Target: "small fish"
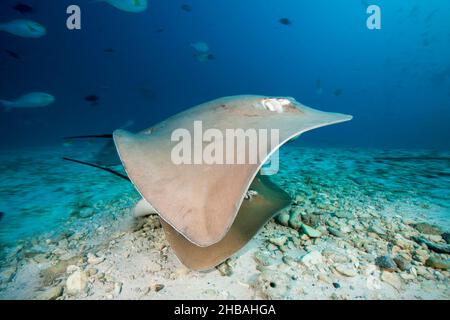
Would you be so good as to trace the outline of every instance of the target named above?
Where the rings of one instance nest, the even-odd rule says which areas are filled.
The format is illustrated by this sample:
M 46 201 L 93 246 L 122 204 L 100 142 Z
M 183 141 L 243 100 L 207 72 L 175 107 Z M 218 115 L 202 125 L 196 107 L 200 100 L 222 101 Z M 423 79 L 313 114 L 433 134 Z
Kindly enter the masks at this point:
M 2 220 L 5 214 L 3 213 L 5 212 L 0 212 L 0 222 Z
M 32 13 L 34 12 L 34 8 L 29 5 L 19 2 L 14 6 L 12 8 L 15 10 L 21 13 L 22 14 L 28 13 Z
M 183 11 L 190 12 L 192 11 L 192 7 L 191 6 L 187 4 L 183 4 L 182 6 L 181 4 L 181 8 Z
M 40 92 L 33 92 L 24 95 L 20 97 L 13 101 L 4 100 L 0 100 L 0 103 L 3 104 L 7 111 L 13 108 L 32 108 L 45 107 L 53 103 L 56 99 L 51 95 L 46 93 Z
M 17 36 L 29 38 L 38 38 L 44 36 L 47 32 L 44 26 L 34 21 L 22 19 L 18 19 L 3 23 L 0 23 L 0 31 L 4 31 Z
M 67 141 L 63 143 L 64 148 L 65 147 L 69 147 L 73 145 L 73 142 L 71 141 Z
M 158 33 L 160 33 L 164 32 L 164 29 L 163 28 L 159 28 L 155 31 Z
M 199 62 L 205 62 L 216 59 L 214 58 L 216 57 L 212 54 L 207 52 L 208 53 L 199 53 L 194 55 Z
M 322 83 L 321 85 L 321 81 L 322 80 L 318 79 L 316 81 L 316 93 L 318 94 L 322 94 L 323 92 Z
M 148 1 L 146 0 L 96 0 L 96 2 L 103 2 L 107 3 L 116 8 L 122 11 L 134 13 L 139 13 L 145 11 L 148 7 Z
M 342 94 L 342 90 L 341 89 L 337 89 L 334 91 L 334 95 L 336 96 L 340 96 Z
M 107 48 L 103 50 L 105 51 L 103 52 L 109 53 L 113 53 L 116 51 L 112 48 Z
M 280 18 L 279 21 L 281 24 L 286 25 L 290 25 L 293 23 L 287 18 Z
M 206 53 L 210 51 L 209 46 L 204 42 L 194 42 L 196 43 L 191 43 L 190 46 L 196 50 L 196 51 L 202 53 Z
M 94 106 L 98 105 L 98 103 L 100 99 L 98 96 L 91 94 L 93 95 L 89 95 L 84 98 L 85 101 L 89 102 Z
M 6 49 L 5 52 L 13 58 L 17 59 L 21 59 L 21 58 L 19 54 L 13 51 Z
M 426 17 L 425 22 L 426 24 L 427 22 L 427 24 L 431 22 L 434 16 L 438 11 L 438 9 L 433 9 L 430 14 Z

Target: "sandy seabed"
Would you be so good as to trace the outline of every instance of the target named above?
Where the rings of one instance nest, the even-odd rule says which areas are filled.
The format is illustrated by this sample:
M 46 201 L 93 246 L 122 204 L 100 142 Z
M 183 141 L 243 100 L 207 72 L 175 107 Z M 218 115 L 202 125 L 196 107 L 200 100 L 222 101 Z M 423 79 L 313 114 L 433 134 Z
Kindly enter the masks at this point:
M 140 197 L 132 185 L 108 173 L 62 161 L 61 157 L 68 151 L 64 148 L 32 149 L 0 153 L 0 211 L 4 212 L 0 225 L 0 299 L 450 299 L 449 277 L 450 255 L 449 235 L 450 225 L 450 157 L 448 153 L 397 150 L 389 151 L 365 149 L 326 149 L 304 148 L 288 145 L 281 150 L 281 171 L 271 179 L 292 196 L 292 204 L 266 225 L 260 233 L 236 255 L 213 270 L 206 272 L 189 271 L 179 262 L 166 241 L 157 216 L 134 219 L 130 211 Z M 87 151 L 78 149 L 80 157 Z

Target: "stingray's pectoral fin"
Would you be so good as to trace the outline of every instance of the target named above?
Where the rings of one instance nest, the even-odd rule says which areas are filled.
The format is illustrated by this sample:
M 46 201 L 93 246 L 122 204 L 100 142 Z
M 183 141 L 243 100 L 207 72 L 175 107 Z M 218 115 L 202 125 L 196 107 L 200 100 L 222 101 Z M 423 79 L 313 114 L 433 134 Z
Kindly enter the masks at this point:
M 291 199 L 287 193 L 282 190 L 265 176 L 257 176 L 250 187 L 254 195 L 243 203 L 234 222 L 224 238 L 215 244 L 207 247 L 201 247 L 194 244 L 187 239 L 161 218 L 161 222 L 165 232 L 167 240 L 181 262 L 186 266 L 194 270 L 206 270 L 211 269 L 223 262 L 247 244 L 258 231 L 273 217 L 281 210 L 290 204 Z

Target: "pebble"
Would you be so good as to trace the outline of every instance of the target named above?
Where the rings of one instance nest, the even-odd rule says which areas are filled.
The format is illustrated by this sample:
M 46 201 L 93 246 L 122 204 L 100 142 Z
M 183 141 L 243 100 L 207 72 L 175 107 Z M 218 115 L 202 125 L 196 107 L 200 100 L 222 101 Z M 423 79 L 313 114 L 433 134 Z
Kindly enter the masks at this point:
M 87 259 L 88 257 L 87 262 L 91 265 L 96 265 L 104 261 L 106 259 L 103 257 L 97 257 L 96 255 L 89 253 L 88 252 Z
M 396 237 L 395 244 L 401 248 L 406 250 L 410 250 L 414 248 L 414 242 L 406 239 L 402 237 L 397 235 Z
M 403 272 L 404 273 L 400 273 L 400 277 L 404 280 L 409 281 L 409 280 L 413 280 L 417 277 L 415 275 L 411 273 L 407 273 Z
M 300 261 L 303 264 L 306 266 L 311 267 L 311 266 L 323 263 L 323 258 L 320 252 L 318 251 L 311 251 L 302 257 Z
M 432 251 L 436 252 L 437 253 L 441 253 L 450 254 L 450 245 L 448 244 L 438 243 L 434 243 L 425 239 L 426 238 L 420 237 L 413 237 L 413 240 L 417 242 L 417 243 L 425 246 Z
M 425 237 L 429 238 L 427 239 L 433 242 L 439 242 L 443 241 L 443 237 L 442 239 L 441 235 L 428 235 Z
M 449 244 L 450 244 L 450 233 L 448 232 L 446 232 L 441 235 L 441 236 L 446 243 Z
M 162 290 L 165 287 L 164 284 L 161 284 L 157 283 L 159 284 L 154 284 L 150 287 L 152 291 L 158 292 Z
M 282 261 L 287 265 L 292 266 L 292 267 L 297 265 L 297 263 L 294 258 L 288 255 L 284 255 L 282 258 Z
M 265 266 L 269 266 L 274 264 L 275 262 L 273 258 L 271 256 L 267 251 L 259 251 L 255 253 L 254 257 L 256 261 L 259 265 Z
M 428 251 L 420 249 L 413 251 L 413 259 L 421 263 L 425 263 L 425 261 L 429 258 L 429 254 Z
M 381 280 L 385 282 L 393 287 L 398 290 L 400 290 L 402 286 L 402 281 L 400 277 L 395 273 L 390 272 L 386 271 L 383 271 L 381 275 Z
M 288 213 L 286 212 L 282 212 L 276 217 L 276 221 L 280 224 L 287 227 L 289 225 L 289 221 L 290 217 Z
M 41 276 L 43 280 L 44 285 L 48 286 L 49 285 L 57 278 L 66 272 L 69 265 L 75 265 L 83 260 L 81 256 L 75 256 L 71 258 L 66 260 L 59 260 L 55 265 L 51 266 L 48 268 L 41 271 Z
M 62 295 L 63 290 L 63 286 L 61 285 L 57 285 L 59 286 L 52 287 L 46 290 L 40 292 L 35 298 L 37 300 L 55 300 Z
M 66 290 L 69 295 L 77 295 L 85 292 L 87 288 L 88 280 L 86 273 L 80 270 L 77 270 L 68 277 L 66 283 Z
M 322 218 L 321 216 L 314 214 L 309 213 L 302 216 L 301 219 L 304 223 L 302 224 L 307 224 L 305 225 L 316 227 L 320 225 Z M 303 225 L 301 224 L 298 226 L 300 227 Z
M 372 225 L 368 228 L 368 232 L 371 232 L 376 234 L 382 237 L 385 236 L 386 236 L 386 231 L 382 228 L 376 225 Z
M 218 271 L 219 271 L 222 276 L 231 276 L 233 272 L 232 273 L 232 268 L 230 266 L 227 262 L 223 262 L 218 266 L 216 267 Z
M 94 268 L 90 268 L 87 270 L 87 274 L 89 277 L 92 276 L 96 275 L 98 272 L 98 270 Z
M 331 284 L 332 282 L 331 278 L 329 277 L 325 274 L 322 273 L 318 275 L 318 280 L 319 280 L 327 284 Z
M 395 271 L 397 267 L 397 266 L 393 259 L 389 256 L 380 256 L 375 259 L 375 264 L 382 269 L 389 271 Z
M 273 237 L 269 239 L 269 242 L 279 247 L 280 247 L 284 246 L 287 240 L 287 237 L 285 236 L 280 236 L 276 237 Z
M 335 228 L 331 227 L 327 227 L 328 232 L 334 236 L 337 237 L 341 238 L 345 237 L 345 234 L 339 230 Z
M 412 267 L 410 261 L 400 256 L 397 256 L 393 259 L 398 268 L 402 271 L 409 271 L 411 268 Z
M 440 258 L 436 257 L 431 257 L 426 260 L 425 265 L 432 268 L 436 269 L 447 270 L 450 268 L 450 259 L 444 260 Z
M 10 282 L 14 277 L 17 271 L 17 267 L 16 266 L 12 266 L 8 268 L 7 268 L 0 273 L 0 281 L 3 282 Z
M 313 228 L 306 225 L 307 224 L 302 224 L 301 229 L 302 232 L 311 238 L 317 238 L 321 236 L 322 234 L 320 232 Z
M 297 210 L 291 213 L 291 214 L 288 222 L 290 227 L 296 230 L 299 230 L 302 224 L 302 217 L 299 210 Z
M 80 270 L 80 268 L 78 266 L 74 265 L 69 265 L 66 269 L 66 273 L 71 274 L 78 270 Z
M 338 212 L 333 213 L 334 216 L 338 218 L 344 219 L 345 218 L 349 219 L 353 217 L 353 214 L 349 212 L 342 211 L 338 211 Z
M 336 271 L 342 275 L 346 276 L 347 277 L 353 277 L 357 275 L 357 271 L 352 264 L 339 264 L 335 266 Z
M 421 233 L 425 234 L 434 235 L 441 235 L 442 231 L 439 228 L 428 223 L 418 223 L 413 225 L 413 227 Z

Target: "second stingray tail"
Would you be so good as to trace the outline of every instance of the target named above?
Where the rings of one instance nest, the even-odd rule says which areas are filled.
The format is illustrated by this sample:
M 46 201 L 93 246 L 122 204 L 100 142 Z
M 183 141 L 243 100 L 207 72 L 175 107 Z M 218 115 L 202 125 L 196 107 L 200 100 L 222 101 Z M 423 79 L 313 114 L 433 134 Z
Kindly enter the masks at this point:
M 108 172 L 121 178 L 125 180 L 130 181 L 130 179 L 125 175 L 119 172 L 106 167 L 103 167 L 92 163 L 86 162 L 79 160 L 74 159 L 65 157 L 61 158 L 66 161 L 68 161 L 95 168 Z

